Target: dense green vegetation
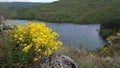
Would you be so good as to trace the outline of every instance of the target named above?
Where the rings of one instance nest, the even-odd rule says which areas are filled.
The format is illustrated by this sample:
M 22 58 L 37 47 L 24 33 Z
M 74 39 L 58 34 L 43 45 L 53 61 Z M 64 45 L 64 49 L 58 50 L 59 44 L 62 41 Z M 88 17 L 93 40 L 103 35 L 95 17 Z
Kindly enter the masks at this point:
M 120 8 L 120 3 L 119 5 L 120 1 L 118 0 L 62 0 L 48 4 L 40 6 L 36 6 L 31 8 L 25 9 L 21 9 L 17 11 L 17 14 L 15 18 L 24 19 L 36 19 L 45 21 L 60 22 L 65 22 L 82 23 L 98 23 L 106 21 L 112 19 L 120 18 L 120 12 L 119 14 Z
M 1 14 L 6 17 L 9 18 L 26 19 L 36 19 L 45 21 L 60 22 L 66 22 L 81 23 L 79 24 L 84 23 L 98 23 L 110 20 L 112 20 L 120 18 L 120 12 L 119 14 L 120 8 L 120 0 L 61 0 L 51 3 L 43 5 L 39 5 L 28 8 L 15 9 L 16 10 L 10 11 L 10 10 L 8 11 L 4 10 L 4 13 L 0 13 Z M 8 7 L 8 9 L 12 9 L 10 8 Z M 16 6 L 14 7 L 15 8 L 16 8 Z M 14 6 L 14 4 L 12 5 Z M 1 7 L 0 9 L 1 11 Z
M 15 11 L 14 11 L 8 7 L 8 5 L 4 3 L 0 3 L 0 15 L 4 15 L 3 16 L 8 18 L 12 18 L 16 15 Z
M 40 3 L 34 2 L 36 3 L 30 2 L 0 2 L 0 7 L 2 4 L 2 7 L 5 6 L 11 9 L 26 8 L 31 7 L 33 6 L 46 4 L 48 3 Z
M 48 3 L 43 3 L 31 2 L 0 2 L 0 5 L 4 4 L 5 5 L 9 8 L 12 9 L 24 8 L 28 8 L 34 6 L 46 4 Z
M 25 2 L 0 2 L 0 15 L 4 16 L 6 18 L 14 18 L 17 14 L 17 10 L 20 9 L 24 9 L 22 8 L 26 9 L 24 8 L 29 8 L 34 6 L 48 4 L 46 3 L 39 3 Z
M 101 28 L 100 33 L 103 37 L 105 39 L 110 36 L 115 35 L 117 34 L 115 33 L 120 31 L 120 18 L 117 19 L 115 19 L 107 21 L 101 24 Z

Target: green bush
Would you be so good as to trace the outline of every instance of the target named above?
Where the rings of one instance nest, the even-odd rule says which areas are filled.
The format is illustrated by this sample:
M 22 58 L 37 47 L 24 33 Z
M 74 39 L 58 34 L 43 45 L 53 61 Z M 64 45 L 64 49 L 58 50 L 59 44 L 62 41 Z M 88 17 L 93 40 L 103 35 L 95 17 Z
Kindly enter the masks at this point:
M 115 19 L 107 21 L 106 21 L 101 24 L 100 31 L 101 36 L 105 39 L 110 36 L 115 35 L 116 35 L 116 34 L 120 29 L 120 19 L 118 18 L 119 19 Z

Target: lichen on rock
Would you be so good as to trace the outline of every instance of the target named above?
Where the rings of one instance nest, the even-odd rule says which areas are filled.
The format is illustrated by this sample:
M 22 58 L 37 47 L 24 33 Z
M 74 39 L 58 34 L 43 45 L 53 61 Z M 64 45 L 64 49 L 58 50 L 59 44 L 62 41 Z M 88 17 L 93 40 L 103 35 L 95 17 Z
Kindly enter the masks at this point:
M 65 55 L 61 55 L 57 56 L 56 54 L 52 54 L 50 57 L 46 57 L 45 59 L 45 57 L 39 61 L 37 65 L 35 65 L 36 67 L 34 68 L 78 68 L 78 67 L 74 60 L 69 57 Z

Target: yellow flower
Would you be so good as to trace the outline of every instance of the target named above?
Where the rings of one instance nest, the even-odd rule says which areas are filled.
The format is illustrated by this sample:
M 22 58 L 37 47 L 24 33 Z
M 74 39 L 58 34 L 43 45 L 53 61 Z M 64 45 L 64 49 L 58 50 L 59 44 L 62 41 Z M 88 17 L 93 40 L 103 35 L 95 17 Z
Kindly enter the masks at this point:
M 34 60 L 35 62 L 39 60 L 38 58 L 34 58 Z
M 118 31 L 117 36 L 120 36 L 120 32 L 119 33 Z
M 102 51 L 104 53 L 108 51 L 108 47 L 104 47 Z
M 24 47 L 23 50 L 24 52 L 28 52 L 29 50 L 32 46 L 32 44 L 29 45 Z
M 41 49 L 38 49 L 38 52 L 41 52 Z
M 53 50 L 57 50 L 57 46 L 55 46 L 54 45 Z
M 14 38 L 17 38 L 17 35 L 14 35 Z
M 23 40 L 20 36 L 19 40 L 22 41 Z
M 114 36 L 108 36 L 110 37 L 106 38 L 107 41 L 111 40 L 113 37 Z

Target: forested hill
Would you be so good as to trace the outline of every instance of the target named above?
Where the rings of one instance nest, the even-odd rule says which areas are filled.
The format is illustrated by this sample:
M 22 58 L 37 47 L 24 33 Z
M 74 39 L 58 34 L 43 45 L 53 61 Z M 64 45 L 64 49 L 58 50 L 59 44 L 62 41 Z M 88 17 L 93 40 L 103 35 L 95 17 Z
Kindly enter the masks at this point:
M 5 6 L 11 9 L 26 8 L 31 7 L 33 6 L 46 4 L 47 3 L 43 3 L 31 2 L 0 2 L 0 6 Z
M 0 15 L 2 15 L 7 18 L 14 18 L 16 16 L 18 8 L 19 9 L 23 9 L 24 7 L 24 9 L 28 8 L 39 5 L 40 6 L 41 5 L 48 4 L 46 3 L 39 3 L 35 2 L 37 3 L 33 2 L 35 3 L 31 2 L 0 2 Z
M 113 19 L 119 19 L 120 17 L 120 0 L 61 0 L 51 3 L 43 5 L 37 6 L 36 6 L 29 8 L 21 9 L 17 10 L 15 15 L 14 18 L 25 19 L 36 19 L 46 21 L 61 22 L 65 22 L 82 23 L 98 23 Z

